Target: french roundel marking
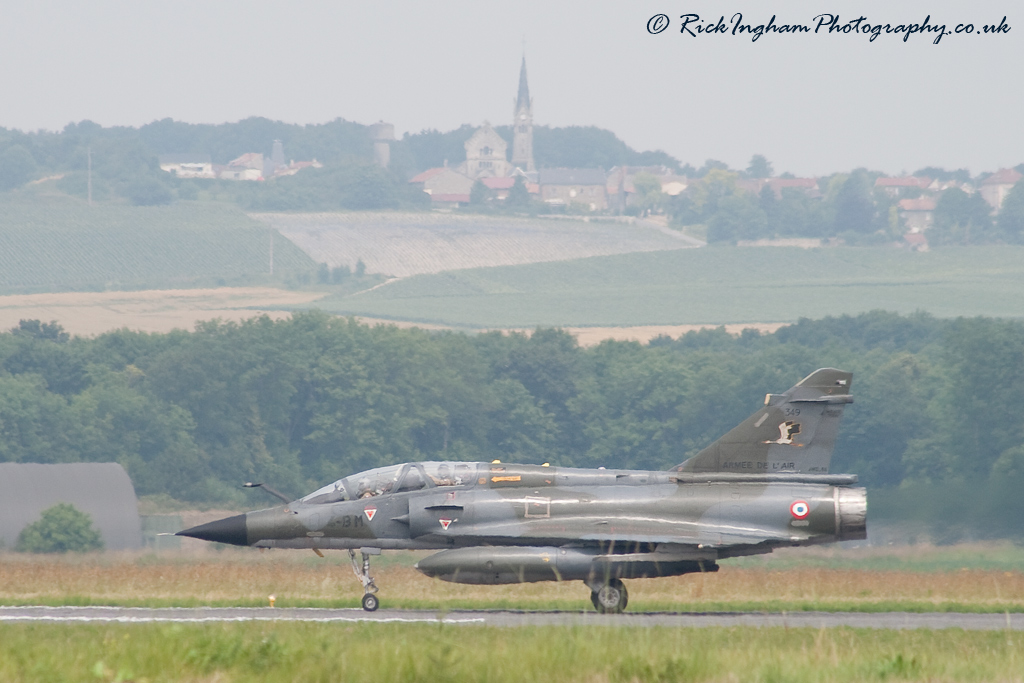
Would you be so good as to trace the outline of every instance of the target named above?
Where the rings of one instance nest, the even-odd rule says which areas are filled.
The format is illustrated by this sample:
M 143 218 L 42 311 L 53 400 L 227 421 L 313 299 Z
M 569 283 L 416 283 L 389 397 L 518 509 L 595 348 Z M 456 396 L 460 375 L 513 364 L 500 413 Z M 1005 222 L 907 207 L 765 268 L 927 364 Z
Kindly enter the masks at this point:
M 790 511 L 793 517 L 797 519 L 804 519 L 808 516 L 810 511 L 808 503 L 803 500 L 795 500 L 790 506 Z

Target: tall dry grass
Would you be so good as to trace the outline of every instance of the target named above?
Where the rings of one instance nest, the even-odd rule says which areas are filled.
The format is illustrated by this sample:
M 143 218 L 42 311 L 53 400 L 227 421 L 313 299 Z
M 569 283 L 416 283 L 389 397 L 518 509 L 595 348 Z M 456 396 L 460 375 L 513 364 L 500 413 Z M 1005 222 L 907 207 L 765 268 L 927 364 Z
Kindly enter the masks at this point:
M 56 558 L 10 554 L 0 555 L 0 604 L 61 603 L 184 605 L 205 604 L 265 604 L 272 594 L 279 605 L 357 605 L 362 592 L 343 553 L 334 553 L 323 559 L 293 551 L 229 551 L 191 557 L 113 554 Z M 777 569 L 724 566 L 718 573 L 627 581 L 631 609 L 713 609 L 744 608 L 793 609 L 939 609 L 1024 610 L 1024 573 L 1018 571 L 966 570 L 936 572 L 878 571 L 859 569 L 813 568 Z M 404 554 L 376 564 L 373 570 L 384 606 L 451 608 L 456 607 L 550 609 L 575 609 L 589 606 L 589 591 L 580 581 L 502 586 L 472 586 L 447 583 L 425 577 L 410 567 L 415 556 Z

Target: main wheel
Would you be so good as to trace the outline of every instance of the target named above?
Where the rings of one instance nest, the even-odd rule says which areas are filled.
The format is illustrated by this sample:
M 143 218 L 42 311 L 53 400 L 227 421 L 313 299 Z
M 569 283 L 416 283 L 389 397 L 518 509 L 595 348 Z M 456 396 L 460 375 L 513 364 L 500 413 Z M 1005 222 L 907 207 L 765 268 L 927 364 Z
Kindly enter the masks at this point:
M 599 590 L 592 592 L 592 601 L 599 613 L 622 613 L 628 604 L 628 593 L 623 583 L 618 578 L 612 578 L 609 583 L 601 587 Z
M 362 606 L 364 610 L 369 612 L 376 611 L 379 606 L 379 600 L 373 593 L 365 593 L 362 599 Z

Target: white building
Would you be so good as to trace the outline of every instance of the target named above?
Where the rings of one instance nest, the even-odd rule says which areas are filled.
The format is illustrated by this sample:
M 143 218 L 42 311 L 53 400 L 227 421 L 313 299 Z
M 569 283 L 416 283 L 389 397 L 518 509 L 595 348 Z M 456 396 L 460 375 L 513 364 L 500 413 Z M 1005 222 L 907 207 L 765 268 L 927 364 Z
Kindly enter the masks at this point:
M 159 156 L 158 159 L 161 170 L 171 173 L 181 178 L 207 178 L 212 179 L 216 177 L 210 155 L 190 154 L 168 154 Z

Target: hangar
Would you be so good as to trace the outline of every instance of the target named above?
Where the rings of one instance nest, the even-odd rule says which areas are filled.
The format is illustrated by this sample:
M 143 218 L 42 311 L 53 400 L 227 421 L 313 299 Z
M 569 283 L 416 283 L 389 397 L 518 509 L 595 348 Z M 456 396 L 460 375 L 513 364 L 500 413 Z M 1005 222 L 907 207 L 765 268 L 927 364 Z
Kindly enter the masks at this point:
M 4 548 L 13 549 L 23 528 L 40 518 L 42 511 L 59 503 L 69 503 L 91 516 L 94 525 L 101 535 L 106 549 L 111 550 L 137 549 L 141 546 L 141 530 L 136 497 L 132 482 L 121 465 L 114 463 L 29 464 L 22 463 L 0 463 L 0 542 Z

